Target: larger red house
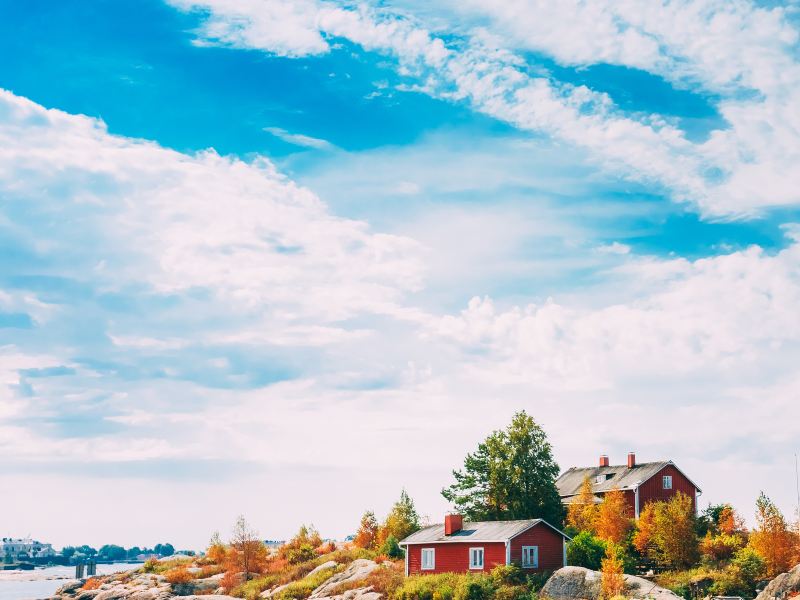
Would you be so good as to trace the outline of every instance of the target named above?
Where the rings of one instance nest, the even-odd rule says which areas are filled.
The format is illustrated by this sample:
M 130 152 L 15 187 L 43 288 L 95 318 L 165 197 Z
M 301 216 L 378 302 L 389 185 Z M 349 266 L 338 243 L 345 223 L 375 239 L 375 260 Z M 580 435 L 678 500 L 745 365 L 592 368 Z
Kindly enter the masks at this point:
M 555 481 L 563 503 L 567 505 L 574 501 L 580 493 L 584 480 L 588 476 L 597 503 L 601 502 L 605 493 L 614 489 L 622 491 L 626 498 L 629 516 L 638 518 L 641 510 L 648 502 L 670 499 L 680 491 L 692 498 L 695 511 L 697 510 L 697 497 L 703 492 L 671 461 L 637 463 L 635 453 L 629 453 L 626 465 L 610 465 L 608 456 L 601 455 L 598 467 L 570 468 Z
M 484 522 L 464 522 L 461 514 L 446 515 L 444 524 L 438 524 L 421 529 L 399 543 L 406 549 L 405 569 L 407 574 L 429 574 L 447 572 L 475 572 L 488 571 L 498 565 L 518 564 L 525 572 L 554 571 L 566 565 L 566 542 L 571 538 L 542 519 Z

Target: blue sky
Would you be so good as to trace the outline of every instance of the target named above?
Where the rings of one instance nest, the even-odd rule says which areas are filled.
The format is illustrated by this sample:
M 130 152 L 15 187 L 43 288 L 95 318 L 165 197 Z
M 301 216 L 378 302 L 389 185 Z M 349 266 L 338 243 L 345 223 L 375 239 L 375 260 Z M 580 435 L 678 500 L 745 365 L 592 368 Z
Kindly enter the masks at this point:
M 437 491 L 476 442 L 523 407 L 547 428 L 563 468 L 634 450 L 644 459 L 672 458 L 700 483 L 707 501 L 731 500 L 747 516 L 761 488 L 791 513 L 796 434 L 774 426 L 798 418 L 796 361 L 800 357 L 798 187 L 800 71 L 796 6 L 698 0 L 640 8 L 598 0 L 587 3 L 386 2 L 357 4 L 322 1 L 145 0 L 21 4 L 0 1 L 0 283 L 0 426 L 4 475 L 0 491 L 20 521 L 3 525 L 12 536 L 32 532 L 58 543 L 155 543 L 168 532 L 176 543 L 197 547 L 243 512 L 270 538 L 287 535 L 302 522 L 313 521 L 327 535 L 347 535 L 365 507 L 382 512 L 405 485 L 432 520 L 447 508 Z M 89 527 L 65 517 L 99 496 L 134 516 L 120 524 L 109 508 Z M 139 514 L 142 488 L 163 499 L 163 515 Z M 55 510 L 30 500 L 58 488 L 65 498 Z M 318 490 L 338 487 L 349 493 L 320 507 Z M 747 482 L 731 487 L 734 471 Z

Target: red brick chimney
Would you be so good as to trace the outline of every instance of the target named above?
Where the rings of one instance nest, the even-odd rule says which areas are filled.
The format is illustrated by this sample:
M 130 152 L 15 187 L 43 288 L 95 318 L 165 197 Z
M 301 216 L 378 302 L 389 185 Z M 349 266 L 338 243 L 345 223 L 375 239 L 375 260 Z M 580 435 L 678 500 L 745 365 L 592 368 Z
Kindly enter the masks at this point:
M 602 467 L 608 467 L 609 465 L 609 457 L 606 455 L 601 455 L 599 461 L 599 466 Z
M 445 535 L 452 535 L 456 533 L 462 529 L 463 525 L 463 518 L 461 514 L 448 514 L 445 516 L 444 527 L 444 531 Z
M 636 462 L 635 453 L 633 452 L 629 452 L 627 458 L 627 466 L 630 470 L 630 468 L 634 468 L 636 466 Z

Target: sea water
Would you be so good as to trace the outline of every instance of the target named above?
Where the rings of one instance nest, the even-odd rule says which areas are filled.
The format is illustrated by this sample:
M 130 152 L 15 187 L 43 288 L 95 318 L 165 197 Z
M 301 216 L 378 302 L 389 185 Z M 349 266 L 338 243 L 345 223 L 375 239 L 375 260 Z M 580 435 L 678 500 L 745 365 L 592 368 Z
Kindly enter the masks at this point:
M 39 568 L 29 571 L 0 571 L 0 600 L 39 600 L 51 597 L 59 587 L 70 581 L 74 581 L 75 566 L 55 566 L 57 567 Z M 97 564 L 97 575 L 102 575 L 131 570 L 141 567 L 141 563 L 112 563 L 112 564 Z

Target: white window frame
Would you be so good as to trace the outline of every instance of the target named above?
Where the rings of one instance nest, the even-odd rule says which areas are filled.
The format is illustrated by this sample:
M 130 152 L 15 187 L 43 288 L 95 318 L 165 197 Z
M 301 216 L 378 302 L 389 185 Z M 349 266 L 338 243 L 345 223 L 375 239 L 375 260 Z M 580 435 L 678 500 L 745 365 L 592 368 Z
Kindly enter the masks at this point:
M 522 546 L 522 568 L 531 568 L 535 569 L 539 567 L 538 554 L 538 546 Z M 531 553 L 533 556 L 533 561 L 527 560 L 526 562 L 526 558 L 530 558 Z
M 435 570 L 435 548 L 421 548 L 420 569 L 422 570 Z M 430 556 L 430 561 L 428 565 L 425 559 L 426 555 Z
M 673 480 L 671 475 L 666 475 L 662 476 L 662 488 L 665 490 L 669 490 L 673 489 Z
M 485 553 L 483 547 L 470 547 L 469 550 L 469 569 L 474 570 L 483 570 L 485 562 Z M 480 564 L 478 564 L 472 559 L 477 556 L 481 557 L 480 558 Z

